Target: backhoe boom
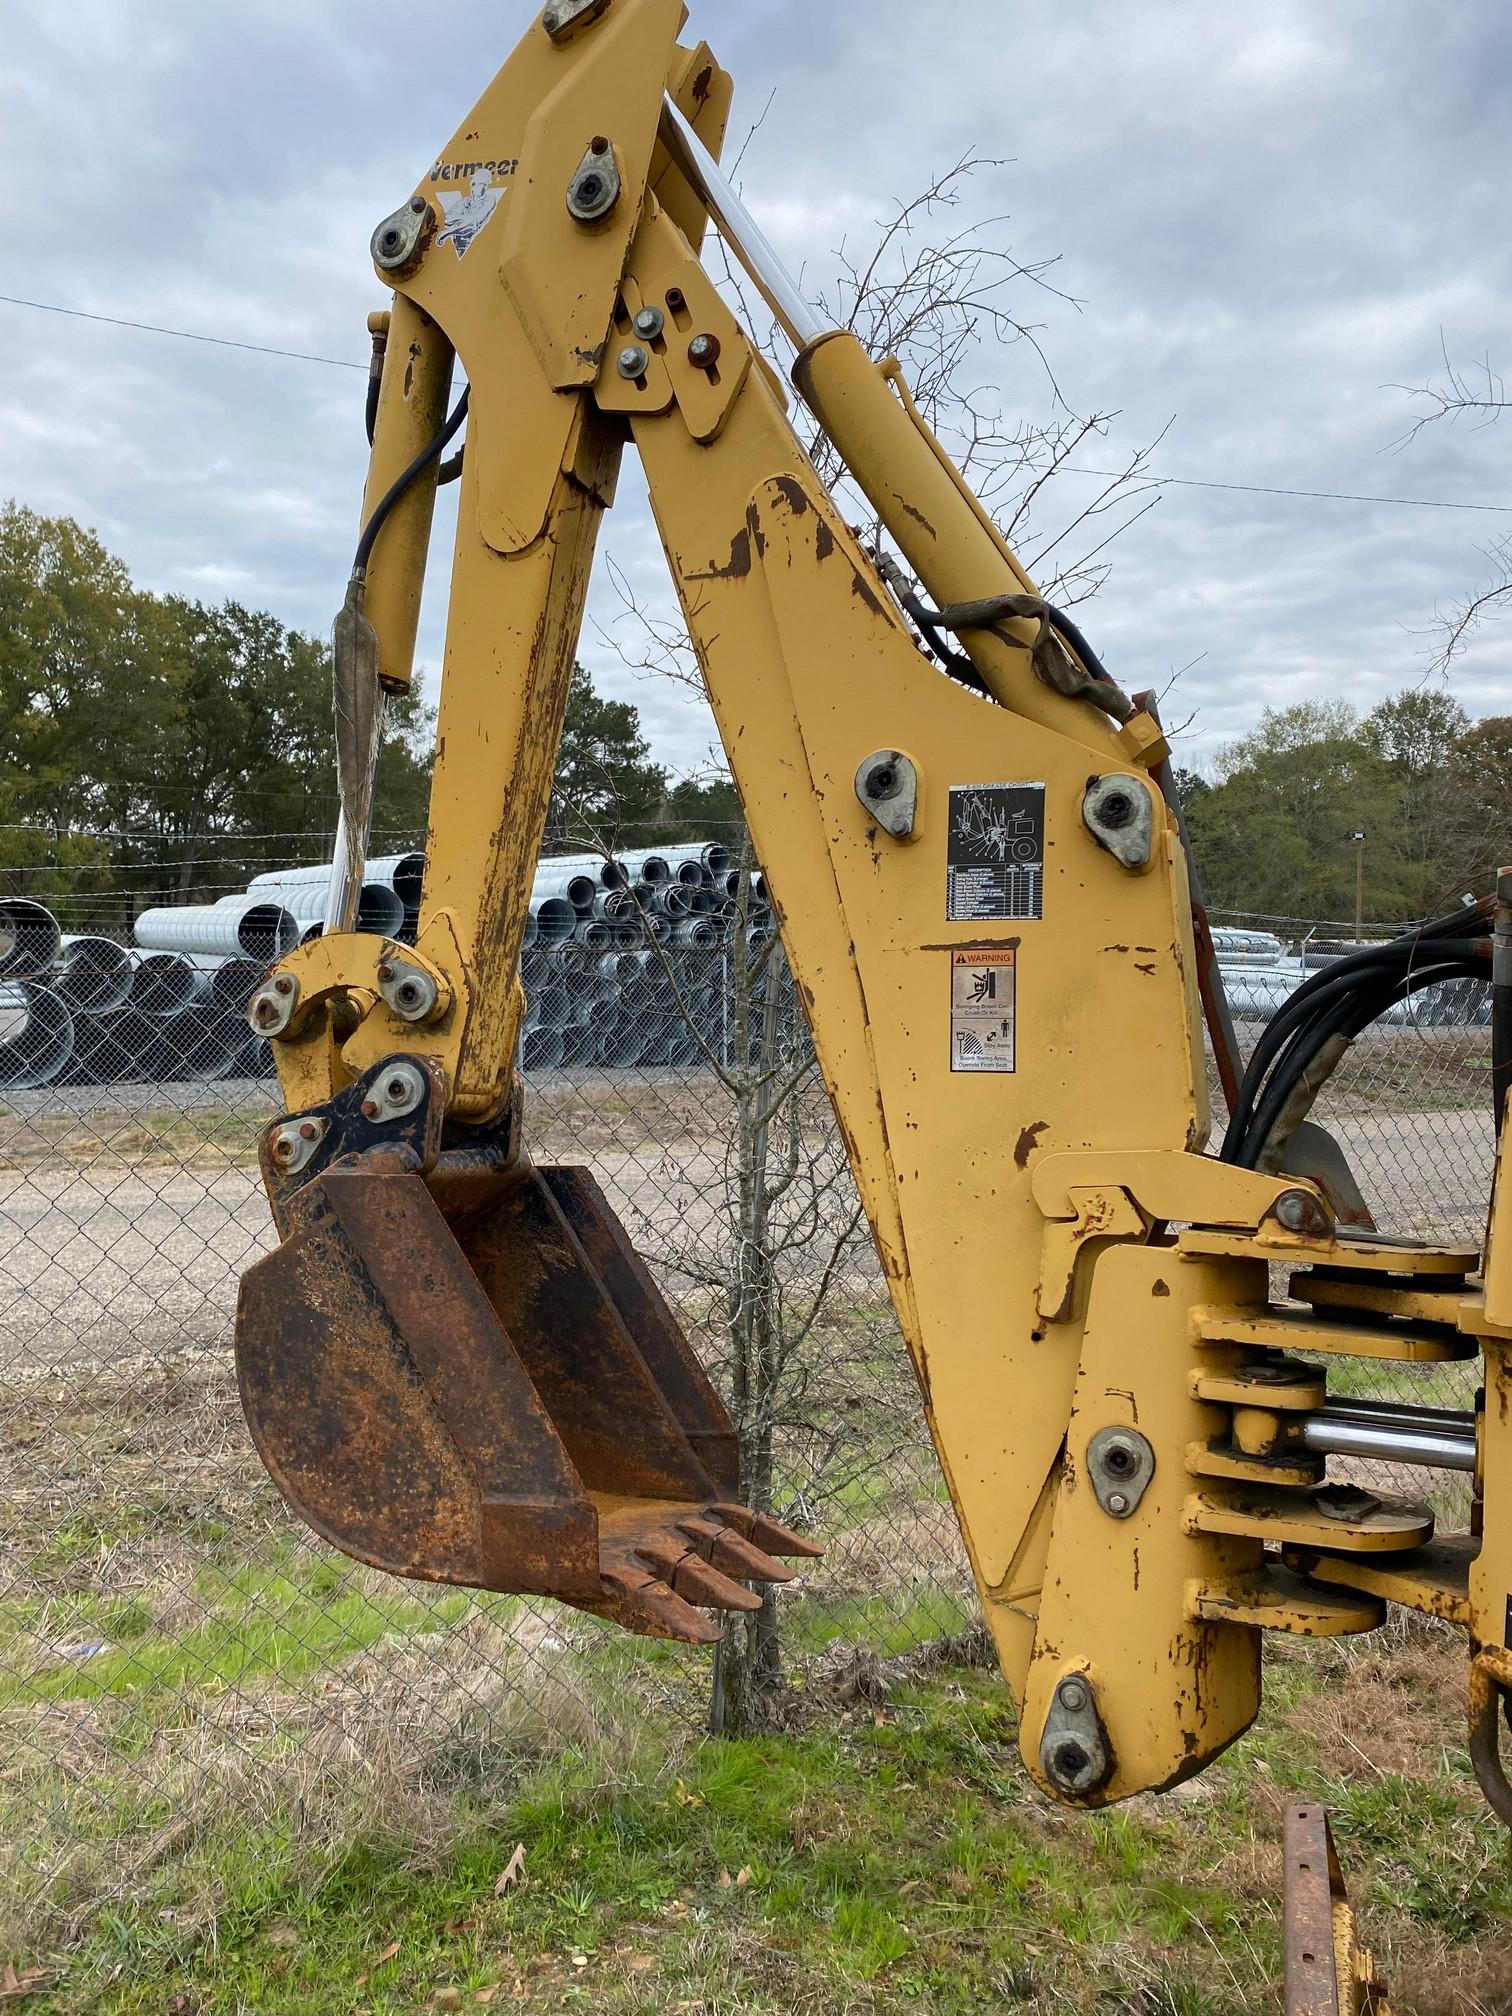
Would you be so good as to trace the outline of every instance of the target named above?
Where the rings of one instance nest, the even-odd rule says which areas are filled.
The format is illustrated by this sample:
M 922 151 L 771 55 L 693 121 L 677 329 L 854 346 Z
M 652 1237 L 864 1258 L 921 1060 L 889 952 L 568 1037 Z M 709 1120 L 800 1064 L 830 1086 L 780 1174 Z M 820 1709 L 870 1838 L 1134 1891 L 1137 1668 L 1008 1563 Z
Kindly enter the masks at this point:
M 1046 604 L 915 408 L 897 366 L 815 320 L 716 167 L 731 87 L 706 46 L 681 48 L 682 0 L 554 0 L 373 244 L 394 291 L 358 570 L 337 655 L 338 704 L 409 679 L 434 461 L 373 529 L 382 498 L 438 427 L 454 358 L 470 387 L 420 929 L 412 948 L 336 929 L 281 961 L 253 1002 L 253 1023 L 274 1038 L 288 1116 L 265 1135 L 262 1161 L 284 1244 L 246 1277 L 237 1351 L 257 1446 L 294 1505 L 334 1543 L 400 1573 L 551 1594 L 639 1629 L 698 1639 L 813 1543 L 744 1506 L 728 1417 L 652 1281 L 586 1173 L 530 1164 L 514 1063 L 523 1003 L 515 975 L 597 531 L 628 445 L 639 455 L 670 572 L 759 857 L 1008 1684 L 1021 1704 L 1025 1765 L 1058 1798 L 1091 1806 L 1190 1777 L 1247 1727 L 1260 1703 L 1260 1632 L 1349 1633 L 1378 1625 L 1388 1599 L 1443 1611 L 1446 1574 L 1471 1632 L 1476 1714 L 1512 1686 L 1509 1409 L 1479 1416 L 1483 1535 L 1446 1568 L 1425 1509 L 1331 1485 L 1302 1428 L 1324 1405 L 1318 1355 L 1484 1357 L 1491 1391 L 1507 1392 L 1512 1295 L 1473 1249 L 1410 1247 L 1341 1230 L 1339 1186 L 1313 1161 L 1212 1156 L 1186 854 L 1160 782 L 1170 750 L 1154 714 L 1119 691 L 1070 622 Z M 713 212 L 799 347 L 792 383 L 842 457 L 981 690 L 946 677 L 822 482 L 789 421 L 785 391 L 709 278 L 698 247 Z M 1275 1265 L 1329 1285 L 1329 1313 L 1271 1301 Z M 347 852 L 360 856 L 364 775 L 354 758 Z M 1477 1752 L 1489 1797 L 1507 1799 L 1495 1745 Z M 1495 1263 L 1512 1244 L 1493 1212 Z

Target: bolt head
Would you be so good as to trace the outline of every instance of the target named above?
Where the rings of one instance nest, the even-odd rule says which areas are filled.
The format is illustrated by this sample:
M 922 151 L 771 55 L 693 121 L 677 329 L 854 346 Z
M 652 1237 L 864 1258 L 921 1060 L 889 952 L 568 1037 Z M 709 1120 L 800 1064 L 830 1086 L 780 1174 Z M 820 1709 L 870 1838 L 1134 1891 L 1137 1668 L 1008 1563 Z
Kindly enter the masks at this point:
M 293 979 L 287 975 L 280 975 L 275 979 L 273 984 L 275 992 L 282 996 L 288 996 L 293 992 L 294 986 Z
M 428 206 L 424 198 L 417 196 L 411 199 L 410 206 L 411 212 L 417 216 L 423 215 Z
M 390 964 L 386 962 L 379 964 L 376 970 L 376 976 L 380 982 L 386 982 L 394 978 L 394 967 Z
M 1125 793 L 1115 792 L 1103 798 L 1098 805 L 1097 817 L 1103 825 L 1116 830 L 1128 825 L 1134 816 L 1134 806 L 1132 798 Z
M 1086 1685 L 1082 1680 L 1073 1676 L 1062 1681 L 1057 1691 L 1060 1704 L 1068 1713 L 1079 1713 L 1085 1710 L 1088 1705 L 1089 1697 Z
M 1110 1493 L 1107 1501 L 1109 1510 L 1115 1514 L 1122 1515 L 1129 1510 L 1129 1501 L 1123 1493 Z
M 281 1160 L 288 1160 L 292 1158 L 296 1149 L 296 1144 L 293 1138 L 287 1133 L 282 1133 L 276 1139 L 274 1145 L 274 1155 Z
M 1284 1193 L 1277 1201 L 1275 1208 L 1275 1220 L 1287 1231 L 1314 1236 L 1327 1236 L 1332 1230 L 1331 1220 L 1316 1198 L 1306 1191 L 1292 1190 Z
M 632 345 L 621 350 L 617 361 L 619 374 L 627 380 L 636 380 L 644 375 L 649 365 L 649 354 L 643 347 Z
M 258 1003 L 255 1012 L 255 1021 L 260 1028 L 270 1029 L 276 1026 L 279 1020 L 279 1012 L 277 1007 L 272 1001 L 265 999 Z
M 318 1138 L 319 1130 L 315 1123 L 311 1121 L 306 1121 L 300 1124 L 298 1131 L 300 1138 L 308 1143 Z
M 638 334 L 648 339 L 654 339 L 661 331 L 664 320 L 661 311 L 653 307 L 647 307 L 639 311 L 634 318 L 634 326 Z
M 405 1097 L 412 1089 L 405 1079 L 397 1076 L 389 1080 L 386 1089 L 388 1095 L 391 1100 L 396 1102 Z
M 611 143 L 605 135 L 595 135 L 590 143 L 590 151 L 597 156 L 601 156 L 609 152 Z
M 705 333 L 697 335 L 691 339 L 688 348 L 688 360 L 697 367 L 706 368 L 716 362 L 720 352 L 720 346 L 718 338 L 711 334 Z
M 371 1120 L 377 1117 L 380 1109 L 376 1101 L 370 1098 L 363 1101 L 360 1109 L 363 1116 Z

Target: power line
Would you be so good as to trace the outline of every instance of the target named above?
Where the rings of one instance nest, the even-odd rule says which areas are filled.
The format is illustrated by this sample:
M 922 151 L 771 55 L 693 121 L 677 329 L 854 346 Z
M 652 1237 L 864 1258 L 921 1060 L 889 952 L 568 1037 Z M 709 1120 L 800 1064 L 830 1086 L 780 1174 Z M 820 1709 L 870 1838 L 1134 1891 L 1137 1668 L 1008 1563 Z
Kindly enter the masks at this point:
M 1239 483 L 1148 474 L 1135 470 L 1112 471 L 1081 467 L 1068 467 L 1056 473 L 1083 474 L 1101 477 L 1128 478 L 1151 484 L 1201 488 L 1288 497 L 1504 514 L 1512 512 L 1512 504 L 1469 503 L 1452 500 L 1436 500 Z
M 369 369 L 366 364 L 257 344 L 80 310 L 24 298 L 0 295 L 0 302 L 98 323 L 270 356 L 361 371 Z
M 1504 515 L 1512 513 L 1512 504 L 1480 503 L 1338 492 L 1299 487 L 1267 486 L 1226 481 L 1158 476 L 1127 470 L 1112 471 L 1081 466 L 1062 468 L 1057 474 L 1082 474 L 1105 478 L 1136 478 L 1153 484 L 1326 501 L 1343 501 L 1414 508 L 1428 508 Z M 0 302 L 78 319 L 258 354 L 366 372 L 368 364 L 274 347 L 70 308 L 57 304 L 0 294 Z

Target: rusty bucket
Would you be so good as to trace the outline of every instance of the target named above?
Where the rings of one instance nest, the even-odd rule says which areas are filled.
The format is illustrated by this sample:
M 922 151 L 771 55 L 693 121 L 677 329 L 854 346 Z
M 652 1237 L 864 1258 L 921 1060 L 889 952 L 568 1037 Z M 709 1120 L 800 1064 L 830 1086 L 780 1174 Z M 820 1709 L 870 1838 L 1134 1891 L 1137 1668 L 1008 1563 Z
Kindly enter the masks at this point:
M 519 1151 L 518 1111 L 461 1146 L 443 1145 L 439 1075 L 419 1059 L 393 1059 L 316 1110 L 266 1129 L 259 1159 L 282 1243 L 242 1278 L 235 1352 L 243 1406 L 257 1450 L 286 1499 L 318 1534 L 353 1557 L 391 1573 L 499 1591 L 550 1595 L 645 1634 L 707 1643 L 721 1634 L 704 1610 L 752 1610 L 762 1600 L 745 1585 L 790 1580 L 776 1556 L 813 1556 L 819 1548 L 738 1502 L 737 1440 L 722 1403 L 590 1173 L 580 1168 L 537 1168 Z

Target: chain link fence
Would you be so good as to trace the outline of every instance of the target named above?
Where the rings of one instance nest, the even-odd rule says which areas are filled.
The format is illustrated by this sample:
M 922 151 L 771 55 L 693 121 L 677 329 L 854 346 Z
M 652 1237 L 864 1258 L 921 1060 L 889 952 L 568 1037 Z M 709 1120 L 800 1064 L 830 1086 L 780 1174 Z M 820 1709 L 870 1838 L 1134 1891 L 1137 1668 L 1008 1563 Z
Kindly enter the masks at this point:
M 270 1859 L 314 1854 L 380 1818 L 426 1852 L 540 1754 L 619 1731 L 703 1726 L 711 1694 L 708 1656 L 625 1637 L 569 1609 L 386 1579 L 325 1548 L 292 1518 L 259 1465 L 243 1429 L 228 1346 L 240 1273 L 273 1242 L 256 1166 L 256 1135 L 279 1108 L 266 1053 L 237 1011 L 259 974 L 256 962 L 190 965 L 190 998 L 141 994 L 141 961 L 123 1000 L 71 1006 L 56 954 L 0 980 L 0 1371 L 0 1951 L 67 1944 L 109 1911 L 183 1938 L 216 1913 L 215 1843 L 228 1829 L 266 1837 Z M 783 1090 L 780 1113 L 760 1142 L 774 1200 L 762 1234 L 771 1265 L 782 1380 L 765 1396 L 778 1516 L 822 1535 L 827 1553 L 777 1596 L 785 1670 L 798 1681 L 841 1640 L 891 1654 L 961 1630 L 975 1614 L 965 1559 L 848 1169 L 776 944 L 735 894 L 703 933 L 673 936 L 621 915 L 610 943 L 536 943 L 524 957 L 528 1135 L 536 1160 L 589 1164 L 719 1383 L 750 1400 L 740 1318 L 750 1232 L 739 1209 L 752 1084 Z M 1477 1238 L 1492 1166 L 1488 1034 L 1472 995 L 1448 1018 L 1372 1029 L 1328 1088 L 1316 1114 L 1338 1134 L 1388 1230 Z M 53 1003 L 70 1017 L 75 1040 L 63 1065 L 5 1067 L 31 1020 L 58 1028 Z M 1390 1393 L 1466 1406 L 1471 1375 L 1453 1366 L 1393 1370 Z M 1289 921 L 1231 920 L 1277 939 L 1275 972 L 1304 955 Z M 1380 1391 L 1381 1368 L 1342 1366 L 1340 1385 Z M 1264 1026 L 1257 1009 L 1240 1017 L 1247 1042 Z

